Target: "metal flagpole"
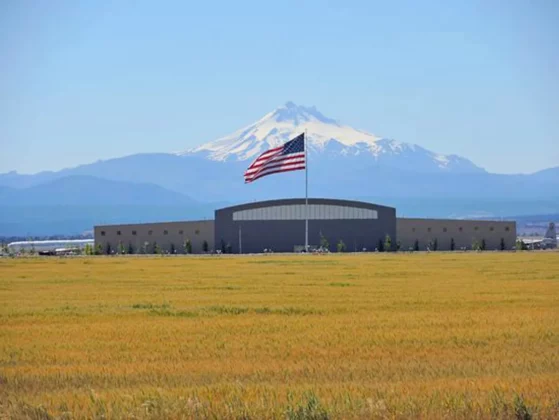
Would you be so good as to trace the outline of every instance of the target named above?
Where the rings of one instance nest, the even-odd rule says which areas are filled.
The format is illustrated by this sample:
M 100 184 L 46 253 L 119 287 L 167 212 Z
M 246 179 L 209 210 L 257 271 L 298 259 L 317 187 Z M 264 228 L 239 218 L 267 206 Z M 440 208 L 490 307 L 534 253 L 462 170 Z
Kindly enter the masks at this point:
M 240 223 L 239 226 L 239 254 L 242 254 L 242 228 Z
M 308 150 L 307 133 L 307 129 L 305 129 L 304 136 L 305 163 L 305 252 L 309 252 L 308 233 L 308 156 L 307 158 L 308 153 L 307 148 Z

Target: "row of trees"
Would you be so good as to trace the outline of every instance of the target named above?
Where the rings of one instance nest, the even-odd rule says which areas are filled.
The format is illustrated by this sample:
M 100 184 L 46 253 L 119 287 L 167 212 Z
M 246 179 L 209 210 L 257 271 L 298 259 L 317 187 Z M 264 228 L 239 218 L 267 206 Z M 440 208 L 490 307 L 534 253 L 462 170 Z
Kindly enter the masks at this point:
M 104 247 L 99 244 L 95 247 L 88 245 L 84 248 L 84 253 L 87 255 L 109 255 L 118 254 L 122 255 L 131 254 L 152 254 L 156 255 L 161 254 L 193 254 L 193 247 L 190 240 L 186 239 L 182 246 L 178 247 L 171 243 L 168 249 L 164 249 L 156 242 L 151 243 L 146 241 L 142 246 L 136 247 L 131 243 L 127 245 L 121 242 L 114 249 L 109 242 Z M 205 253 L 209 252 L 209 245 L 207 241 L 204 241 L 202 245 L 202 251 Z
M 485 239 L 480 240 L 474 239 L 471 245 L 471 249 L 477 251 L 486 251 L 487 247 Z M 439 246 L 438 239 L 436 238 L 431 240 L 427 243 L 426 250 L 431 251 L 439 251 Z M 456 244 L 454 238 L 451 237 L 449 247 L 450 251 L 456 251 Z M 503 252 L 506 248 L 505 239 L 501 237 L 499 249 Z M 420 249 L 419 242 L 416 238 L 413 248 L 413 251 L 419 251 Z M 398 249 L 399 251 L 399 244 Z
M 22 248 L 17 251 L 18 256 L 19 255 L 36 255 L 37 253 L 34 247 L 32 246 L 31 248 L 25 249 L 27 248 Z M 8 255 L 9 254 L 14 254 L 14 251 L 8 248 L 8 244 L 7 243 L 4 243 L 0 244 L 0 254 Z
M 379 240 L 375 251 L 382 252 L 401 251 L 401 244 L 399 241 L 394 245 L 390 236 L 386 234 L 384 240 L 380 239 Z M 477 251 L 485 251 L 487 248 L 485 239 L 474 240 L 471 245 L 471 249 Z M 426 250 L 433 251 L 439 251 L 439 246 L 438 239 L 434 238 L 427 243 Z M 321 232 L 320 237 L 320 246 L 322 250 L 330 250 L 330 244 Z M 347 248 L 344 242 L 341 239 L 336 246 L 337 252 L 346 252 Z M 450 238 L 450 250 L 452 251 L 456 250 L 456 244 L 454 238 Z M 413 247 L 413 251 L 420 251 L 419 240 L 416 239 Z M 504 238 L 501 238 L 500 243 L 500 250 L 505 250 L 506 246 Z M 517 244 L 516 249 L 522 250 L 527 248 L 524 244 Z
M 100 243 L 96 246 L 87 244 L 83 250 L 76 248 L 73 254 L 97 255 L 128 254 L 192 254 L 193 250 L 191 241 L 188 239 L 178 248 L 173 244 L 170 245 L 168 250 L 163 250 L 156 242 L 150 243 L 146 242 L 140 247 L 136 248 L 130 243 L 126 245 L 120 242 L 114 250 L 110 244 L 106 244 L 104 248 Z M 379 241 L 375 250 L 379 252 L 401 251 L 401 245 L 398 241 L 394 247 L 390 236 L 386 235 L 384 239 Z M 486 243 L 485 239 L 472 241 L 471 250 L 482 251 L 486 250 Z M 228 254 L 232 253 L 232 247 L 230 243 L 226 243 L 221 239 L 220 248 L 220 252 L 224 254 Z M 436 238 L 428 242 L 425 250 L 437 251 L 440 246 Z M 324 250 L 330 250 L 330 243 L 322 233 L 320 235 L 320 247 Z M 347 245 L 340 239 L 336 245 L 337 252 L 342 253 L 347 251 Z M 515 245 L 516 250 L 524 250 L 528 249 L 527 245 L 521 240 L 518 240 Z M 0 252 L 6 255 L 10 253 L 6 242 L 0 245 Z M 17 253 L 32 255 L 36 254 L 35 249 L 33 248 L 27 250 L 23 249 Z M 207 241 L 203 241 L 202 250 L 205 254 L 209 252 L 209 245 Z M 420 251 L 419 241 L 416 239 L 414 243 L 413 248 L 408 250 Z M 456 250 L 456 246 L 454 238 L 450 238 L 450 251 Z M 500 250 L 506 250 L 504 238 L 500 239 Z

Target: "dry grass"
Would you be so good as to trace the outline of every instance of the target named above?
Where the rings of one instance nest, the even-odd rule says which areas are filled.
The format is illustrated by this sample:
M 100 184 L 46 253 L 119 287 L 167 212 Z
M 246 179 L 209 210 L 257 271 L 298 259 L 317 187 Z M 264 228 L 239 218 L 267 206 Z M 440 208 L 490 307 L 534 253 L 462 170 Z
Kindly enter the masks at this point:
M 286 418 L 407 418 L 411 417 L 492 418 L 559 418 L 559 252 L 519 253 L 306 256 L 90 258 L 46 259 L 0 259 L 0 416 L 12 418 L 94 418 Z

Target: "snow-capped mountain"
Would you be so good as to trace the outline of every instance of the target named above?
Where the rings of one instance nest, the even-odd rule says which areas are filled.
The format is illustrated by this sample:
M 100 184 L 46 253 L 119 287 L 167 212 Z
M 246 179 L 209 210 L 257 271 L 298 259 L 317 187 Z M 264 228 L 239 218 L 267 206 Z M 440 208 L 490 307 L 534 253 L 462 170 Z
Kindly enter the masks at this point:
M 256 122 L 229 135 L 177 154 L 181 156 L 199 155 L 214 161 L 243 161 L 255 159 L 258 155 L 268 149 L 279 145 L 306 131 L 310 153 L 318 158 L 322 156 L 358 158 L 361 162 L 409 170 L 455 172 L 483 172 L 483 170 L 468 160 L 459 156 L 438 154 L 416 145 L 399 142 L 392 139 L 380 137 L 342 124 L 321 114 L 315 107 L 298 106 L 291 101 L 267 114 Z
M 310 196 L 363 200 L 394 206 L 407 217 L 454 217 L 472 214 L 492 214 L 496 216 L 509 216 L 513 214 L 554 214 L 558 212 L 559 201 L 549 191 L 559 191 L 559 167 L 528 175 L 510 175 L 490 174 L 460 156 L 436 154 L 419 146 L 399 142 L 357 130 L 326 117 L 315 109 L 287 103 L 246 128 L 225 137 L 179 154 L 163 153 L 137 154 L 89 163 L 58 171 L 24 175 L 13 172 L 0 175 L 0 235 L 12 235 L 78 233 L 96 224 L 178 220 L 212 217 L 213 209 L 233 204 L 261 200 L 305 196 L 305 172 L 298 171 L 267 177 L 250 184 L 245 184 L 243 174 L 251 160 L 266 149 L 280 144 L 307 130 L 309 141 L 308 187 Z

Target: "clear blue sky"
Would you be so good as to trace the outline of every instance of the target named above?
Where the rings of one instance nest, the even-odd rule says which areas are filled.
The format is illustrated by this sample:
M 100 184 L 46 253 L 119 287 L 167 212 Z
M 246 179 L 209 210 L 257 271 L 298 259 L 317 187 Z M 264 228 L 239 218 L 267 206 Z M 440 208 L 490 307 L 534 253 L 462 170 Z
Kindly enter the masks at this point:
M 0 172 L 15 170 L 26 173 L 56 169 L 134 153 L 179 151 L 225 135 L 255 120 L 288 100 L 305 105 L 315 105 L 322 113 L 358 128 L 401 141 L 419 144 L 436 152 L 461 154 L 494 173 L 530 172 L 559 164 L 559 2 L 555 0 L 373 1 L 145 1 L 3 0 L 0 6 Z

